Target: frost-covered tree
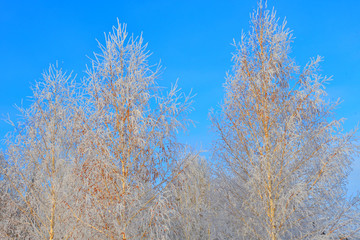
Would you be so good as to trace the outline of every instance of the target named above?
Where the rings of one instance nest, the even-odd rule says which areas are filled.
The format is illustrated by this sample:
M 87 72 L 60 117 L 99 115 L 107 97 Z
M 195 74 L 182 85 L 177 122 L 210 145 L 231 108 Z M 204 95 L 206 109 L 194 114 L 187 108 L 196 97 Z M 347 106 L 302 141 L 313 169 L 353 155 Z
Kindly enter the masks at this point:
M 2 186 L 1 200 L 6 200 L 7 208 L 3 213 L 8 215 L 5 219 L 1 219 L 2 237 L 20 239 L 63 239 L 70 238 L 76 224 L 67 211 L 66 202 L 70 202 L 72 163 L 76 155 L 77 133 L 77 108 L 74 101 L 77 97 L 73 80 L 60 69 L 50 65 L 49 71 L 43 74 L 43 80 L 34 85 L 32 102 L 29 108 L 20 108 L 22 119 L 14 125 L 15 131 L 8 137 L 5 163 L 1 167 L 3 180 L 6 184 Z
M 25 240 L 28 236 L 26 232 L 26 228 L 22 227 L 19 220 L 21 219 L 21 213 L 17 207 L 14 207 L 14 195 L 11 190 L 8 189 L 8 182 L 6 176 L 9 170 L 8 162 L 6 162 L 3 154 L 0 154 L 0 238 L 14 238 L 18 236 L 22 236 Z
M 87 86 L 87 117 L 84 123 L 84 132 L 82 144 L 80 148 L 81 158 L 76 172 L 79 189 L 77 201 L 72 208 L 74 215 L 84 226 L 83 232 L 79 233 L 82 238 L 103 239 L 164 239 L 168 235 L 171 214 L 172 210 L 165 193 L 169 183 L 176 177 L 181 167 L 181 161 L 179 151 L 182 147 L 177 143 L 175 135 L 178 130 L 184 127 L 187 121 L 183 118 L 189 106 L 189 98 L 180 93 L 176 86 L 170 89 L 168 93 L 164 94 L 156 82 L 158 75 L 158 68 L 153 69 L 148 62 L 149 54 L 141 37 L 128 36 L 125 25 L 119 25 L 112 30 L 106 37 L 105 45 L 100 45 L 101 52 L 95 56 L 87 72 L 89 76 L 84 80 Z
M 210 168 L 205 160 L 195 155 L 185 162 L 185 167 L 183 170 L 173 182 L 171 186 L 172 190 L 171 194 L 172 198 L 171 203 L 176 213 L 173 217 L 170 239 L 214 239 L 215 234 L 214 219 L 214 210 L 212 205 L 214 196 L 211 181 Z
M 338 120 L 334 117 L 334 109 L 338 106 L 338 102 L 332 103 L 326 97 L 324 85 L 330 79 L 317 73 L 320 57 L 312 59 L 303 69 L 299 68 L 289 56 L 292 37 L 284 22 L 279 24 L 274 11 L 267 10 L 265 3 L 260 1 L 257 8 L 251 16 L 250 31 L 242 36 L 240 44 L 236 44 L 236 51 L 233 56 L 233 69 L 227 77 L 225 87 L 225 96 L 220 115 L 213 115 L 213 125 L 219 137 L 215 145 L 215 156 L 220 162 L 220 172 L 224 182 L 224 200 L 227 204 L 228 218 L 234 227 L 231 235 L 224 235 L 223 239 L 333 239 L 358 238 L 359 224 L 358 199 L 347 200 L 345 184 L 350 170 L 350 165 L 358 150 L 355 140 L 354 132 L 344 133 L 342 129 L 342 119 Z

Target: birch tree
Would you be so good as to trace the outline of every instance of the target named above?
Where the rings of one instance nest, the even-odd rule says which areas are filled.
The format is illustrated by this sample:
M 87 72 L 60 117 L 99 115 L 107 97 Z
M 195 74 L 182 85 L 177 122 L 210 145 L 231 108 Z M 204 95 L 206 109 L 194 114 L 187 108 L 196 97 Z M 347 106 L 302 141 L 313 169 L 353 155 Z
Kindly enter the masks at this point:
M 76 97 L 74 81 L 65 73 L 54 66 L 50 66 L 49 71 L 43 74 L 43 80 L 36 83 L 33 89 L 33 95 L 32 102 L 29 108 L 19 108 L 22 117 L 17 124 L 13 124 L 16 130 L 7 138 L 6 164 L 2 166 L 2 172 L 5 183 L 1 196 L 8 201 L 6 213 L 12 213 L 0 221 L 7 224 L 14 229 L 9 232 L 5 228 L 2 237 L 18 239 L 69 239 L 76 225 L 68 213 L 65 203 L 69 201 L 69 193 L 71 189 L 70 177 L 72 173 L 71 166 L 75 156 L 77 140 L 76 122 L 77 110 L 75 102 Z
M 172 221 L 172 235 L 170 235 L 170 239 L 214 239 L 215 233 L 214 221 L 213 221 L 215 213 L 212 208 L 213 198 L 214 196 L 211 182 L 210 169 L 205 159 L 200 158 L 195 155 L 195 156 L 186 161 L 184 170 L 179 175 L 173 182 L 172 187 L 172 199 L 171 203 L 174 208 L 176 213 Z
M 141 36 L 137 37 L 129 36 L 124 25 L 119 25 L 113 31 L 106 36 L 104 45 L 100 44 L 100 53 L 95 54 L 91 67 L 88 68 L 86 82 L 89 107 L 88 117 L 84 125 L 86 130 L 82 147 L 83 159 L 79 164 L 77 172 L 80 183 L 78 202 L 79 206 L 74 214 L 87 228 L 82 237 L 114 239 L 165 239 L 169 231 L 171 208 L 165 193 L 168 185 L 179 173 L 181 166 L 181 161 L 179 151 L 183 148 L 177 143 L 175 135 L 177 131 L 185 127 L 187 121 L 184 117 L 190 103 L 189 98 L 180 92 L 176 85 L 165 95 L 156 82 L 159 74 L 159 68 L 150 66 L 148 62 L 149 54 Z
M 344 133 L 342 127 L 343 119 L 336 119 L 333 112 L 340 102 L 330 102 L 326 96 L 325 84 L 331 79 L 319 74 L 318 67 L 321 57 L 314 58 L 303 68 L 298 67 L 289 56 L 292 38 L 291 31 L 286 28 L 286 22 L 279 23 L 274 11 L 266 10 L 266 3 L 260 1 L 256 10 L 251 14 L 250 31 L 242 35 L 240 44 L 235 43 L 236 49 L 232 59 L 233 67 L 226 79 L 225 88 L 225 98 L 221 108 L 221 113 L 212 115 L 213 125 L 218 137 L 215 146 L 214 154 L 220 162 L 220 174 L 225 184 L 224 200 L 226 199 L 229 218 L 236 228 L 227 239 L 354 239 L 359 238 L 359 212 L 355 209 L 359 206 L 357 198 L 347 200 L 345 184 L 350 170 L 350 165 L 357 153 L 358 147 L 355 141 L 355 132 Z
M 24 239 L 28 239 L 28 235 L 25 227 L 21 225 L 21 220 L 22 218 L 20 210 L 14 206 L 13 202 L 16 201 L 15 197 L 13 193 L 9 188 L 8 183 L 6 176 L 8 174 L 9 168 L 8 164 L 4 158 L 3 154 L 0 154 L 0 236 L 3 238 L 14 238 L 21 235 Z

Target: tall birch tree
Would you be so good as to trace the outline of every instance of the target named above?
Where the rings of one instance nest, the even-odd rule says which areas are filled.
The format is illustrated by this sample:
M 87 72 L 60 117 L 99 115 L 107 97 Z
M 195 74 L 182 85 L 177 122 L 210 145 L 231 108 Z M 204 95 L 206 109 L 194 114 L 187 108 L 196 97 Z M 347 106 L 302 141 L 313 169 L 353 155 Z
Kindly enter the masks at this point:
M 54 66 L 50 66 L 49 71 L 43 74 L 43 80 L 36 83 L 33 89 L 32 104 L 27 108 L 20 108 L 21 118 L 18 123 L 14 124 L 15 130 L 7 139 L 8 145 L 5 162 L 1 167 L 3 178 L 6 183 L 2 190 L 2 198 L 8 201 L 5 213 L 11 213 L 2 220 L 2 237 L 18 239 L 65 239 L 70 238 L 76 225 L 68 213 L 65 203 L 70 201 L 72 166 L 75 156 L 77 141 L 77 109 L 75 101 L 78 97 L 75 91 L 76 87 L 73 80 L 66 73 Z
M 89 108 L 87 120 L 84 124 L 85 128 L 84 140 L 81 148 L 83 153 L 83 161 L 79 163 L 78 176 L 81 181 L 79 191 L 79 206 L 75 215 L 84 225 L 88 227 L 83 237 L 114 239 L 165 239 L 169 231 L 171 208 L 165 193 L 168 185 L 179 173 L 181 166 L 181 159 L 184 154 L 179 154 L 181 147 L 176 140 L 176 132 L 185 127 L 187 121 L 184 117 L 189 107 L 190 99 L 179 91 L 175 84 L 166 95 L 157 83 L 160 68 L 149 66 L 149 54 L 141 37 L 128 36 L 125 25 L 119 25 L 112 32 L 106 35 L 105 44 L 100 44 L 100 53 L 96 54 L 87 72 L 88 76 L 86 80 Z
M 357 155 L 358 146 L 356 145 L 354 132 L 344 133 L 342 127 L 343 119 L 336 119 L 333 112 L 340 102 L 330 102 L 326 97 L 325 84 L 331 79 L 319 74 L 318 67 L 321 57 L 314 58 L 303 68 L 298 67 L 289 55 L 292 38 L 291 31 L 286 28 L 286 22 L 279 23 L 274 11 L 266 10 L 266 3 L 260 1 L 256 10 L 251 14 L 250 31 L 242 35 L 240 44 L 235 44 L 236 50 L 232 57 L 233 67 L 226 79 L 225 88 L 225 97 L 219 116 L 212 114 L 213 125 L 218 137 L 214 152 L 216 157 L 220 162 L 220 171 L 225 187 L 224 197 L 227 203 L 228 215 L 236 229 L 228 239 L 344 239 L 359 236 L 359 214 L 355 211 L 358 204 L 357 198 L 347 201 L 345 184 L 353 157 Z

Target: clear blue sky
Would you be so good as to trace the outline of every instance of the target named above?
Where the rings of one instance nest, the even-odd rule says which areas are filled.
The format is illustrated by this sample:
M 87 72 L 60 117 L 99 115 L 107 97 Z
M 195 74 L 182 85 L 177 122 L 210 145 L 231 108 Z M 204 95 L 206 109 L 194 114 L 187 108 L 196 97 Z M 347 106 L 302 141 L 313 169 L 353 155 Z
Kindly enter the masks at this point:
M 86 56 L 91 56 L 93 51 L 97 51 L 96 38 L 102 43 L 105 32 L 109 32 L 118 19 L 128 25 L 128 31 L 137 35 L 143 32 L 144 40 L 149 43 L 149 50 L 153 53 L 151 60 L 154 64 L 160 60 L 165 69 L 159 82 L 160 85 L 169 86 L 178 79 L 180 87 L 186 92 L 192 90 L 197 94 L 194 100 L 194 112 L 189 116 L 198 124 L 181 137 L 184 141 L 197 146 L 209 147 L 212 137 L 209 132 L 210 126 L 208 114 L 210 108 L 216 108 L 222 99 L 225 73 L 231 68 L 231 53 L 234 49 L 231 45 L 233 38 L 239 40 L 242 29 L 247 31 L 249 24 L 249 14 L 256 5 L 256 0 L 176 0 L 88 1 L 37 1 L 0 0 L 0 116 L 8 114 L 16 119 L 14 104 L 21 104 L 22 99 L 26 102 L 27 96 L 31 96 L 30 85 L 41 78 L 41 73 L 52 63 L 59 62 L 63 69 L 73 71 L 81 77 L 89 61 Z M 327 88 L 330 97 L 334 99 L 341 97 L 343 101 L 337 117 L 346 117 L 345 130 L 351 130 L 360 121 L 360 0 L 269 0 L 268 5 L 274 6 L 280 18 L 287 17 L 288 25 L 295 37 L 292 56 L 302 67 L 310 57 L 320 55 L 325 58 L 321 68 L 324 75 L 331 75 L 335 78 Z M 360 189 L 360 161 L 357 162 L 350 178 L 349 191 L 354 192 Z M 1 139 L 11 129 L 6 123 L 0 121 L 0 135 Z

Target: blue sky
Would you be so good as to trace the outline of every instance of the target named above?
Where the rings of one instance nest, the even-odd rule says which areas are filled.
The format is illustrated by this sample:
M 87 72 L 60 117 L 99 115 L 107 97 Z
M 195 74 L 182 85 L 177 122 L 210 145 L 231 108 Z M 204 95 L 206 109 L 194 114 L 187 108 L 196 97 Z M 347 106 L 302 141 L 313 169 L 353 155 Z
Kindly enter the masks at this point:
M 256 0 L 224 0 L 220 1 L 200 0 L 176 0 L 88 1 L 16 1 L 0 0 L 0 7 L 0 113 L 1 117 L 9 114 L 12 119 L 16 118 L 15 104 L 20 105 L 23 99 L 26 105 L 27 96 L 31 96 L 30 85 L 41 78 L 41 73 L 48 68 L 49 64 L 58 61 L 64 70 L 73 71 L 80 77 L 84 75 L 85 65 L 90 63 L 87 57 L 97 50 L 96 38 L 102 43 L 105 32 L 109 32 L 118 17 L 120 22 L 127 23 L 129 32 L 138 35 L 142 32 L 145 41 L 149 43 L 148 49 L 152 52 L 151 62 L 155 63 L 160 60 L 164 68 L 159 84 L 163 86 L 169 86 L 178 79 L 179 86 L 186 92 L 193 91 L 196 95 L 193 106 L 194 110 L 189 117 L 195 121 L 197 126 L 190 129 L 180 138 L 194 146 L 208 148 L 213 136 L 209 133 L 210 125 L 208 114 L 210 108 L 216 108 L 222 100 L 225 73 L 231 68 L 231 53 L 234 49 L 231 45 L 233 39 L 240 40 L 241 30 L 247 31 L 249 24 L 249 14 L 256 5 Z M 360 16 L 358 12 L 360 1 L 354 0 L 269 0 L 268 5 L 275 8 L 280 18 L 286 17 L 289 28 L 293 30 L 294 38 L 292 57 L 303 67 L 310 57 L 318 55 L 325 57 L 321 67 L 323 75 L 333 76 L 333 80 L 327 87 L 328 96 L 333 99 L 340 97 L 343 101 L 337 116 L 346 118 L 345 129 L 350 130 L 358 124 L 360 119 Z M 354 170 L 349 179 L 349 192 L 360 191 L 360 160 L 353 165 Z M 1 139 L 12 128 L 4 122 L 0 122 L 0 135 Z

